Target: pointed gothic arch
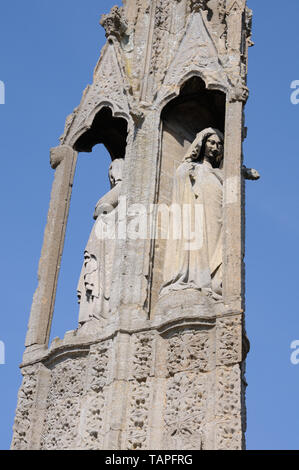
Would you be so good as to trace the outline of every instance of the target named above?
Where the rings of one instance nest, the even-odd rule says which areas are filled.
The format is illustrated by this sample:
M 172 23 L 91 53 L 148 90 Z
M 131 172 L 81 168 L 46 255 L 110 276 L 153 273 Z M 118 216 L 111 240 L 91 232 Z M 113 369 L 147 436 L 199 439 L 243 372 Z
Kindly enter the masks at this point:
M 194 74 L 181 84 L 179 95 L 175 97 L 166 104 L 161 112 L 162 132 L 162 141 L 160 161 L 160 172 L 158 180 L 157 199 L 157 203 L 163 205 L 163 204 L 170 205 L 172 196 L 173 178 L 175 172 L 182 160 L 184 155 L 195 138 L 197 133 L 206 128 L 210 127 L 217 128 L 224 133 L 225 123 L 226 94 L 221 91 L 208 89 L 202 78 L 198 74 Z M 153 255 L 153 268 L 151 304 L 154 307 L 158 298 L 160 287 L 161 289 L 163 267 L 165 254 L 166 240 L 161 239 L 154 240 Z M 160 233 L 160 225 L 161 221 L 157 219 L 158 233 Z
M 104 106 L 97 112 L 93 114 L 93 119 L 91 125 L 82 132 L 82 129 L 73 144 L 74 149 L 79 152 L 91 152 L 94 146 L 101 143 L 105 145 L 111 156 L 112 160 L 116 158 L 125 158 L 128 130 L 128 123 L 126 119 L 122 117 L 114 117 L 112 110 L 109 106 Z

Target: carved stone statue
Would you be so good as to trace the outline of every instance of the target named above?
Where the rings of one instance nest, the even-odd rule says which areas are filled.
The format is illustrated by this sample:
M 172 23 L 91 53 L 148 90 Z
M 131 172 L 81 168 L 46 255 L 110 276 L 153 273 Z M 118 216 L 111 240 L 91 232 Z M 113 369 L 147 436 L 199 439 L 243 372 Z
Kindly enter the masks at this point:
M 109 169 L 109 177 L 112 190 L 102 197 L 98 202 L 95 209 L 94 216 L 95 222 L 84 253 L 84 261 L 77 289 L 78 301 L 80 305 L 79 318 L 79 322 L 80 326 L 93 319 L 101 320 L 104 325 L 108 317 L 109 309 L 111 278 L 115 248 L 115 228 L 117 224 L 117 208 L 122 178 L 122 174 L 124 159 L 116 159 L 112 163 Z
M 197 289 L 217 299 L 221 298 L 222 292 L 222 237 L 223 225 L 222 221 L 223 213 L 223 135 L 218 129 L 208 128 L 199 133 L 184 158 L 183 162 L 177 169 L 174 180 L 172 208 L 180 207 L 181 219 L 179 233 L 174 228 L 179 223 L 175 219 L 175 211 L 170 211 L 169 235 L 166 248 L 163 279 L 163 285 L 160 293 L 160 297 L 170 291 L 176 291 L 184 289 Z

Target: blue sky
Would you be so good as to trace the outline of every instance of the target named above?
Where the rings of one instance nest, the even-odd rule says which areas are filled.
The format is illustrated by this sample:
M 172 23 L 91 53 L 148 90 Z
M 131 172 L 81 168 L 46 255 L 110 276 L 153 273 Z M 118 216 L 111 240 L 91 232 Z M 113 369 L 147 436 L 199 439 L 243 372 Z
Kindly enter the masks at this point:
M 287 7 L 282 8 L 280 0 L 249 0 L 248 4 L 254 11 L 253 39 L 257 45 L 250 50 L 249 73 L 250 98 L 246 110 L 248 136 L 244 148 L 246 166 L 258 169 L 262 176 L 260 182 L 247 182 L 246 296 L 247 302 L 246 321 L 251 347 L 247 362 L 248 449 L 299 449 L 299 367 L 290 363 L 290 343 L 299 338 L 299 294 L 298 283 L 299 197 L 298 190 L 299 156 L 298 148 L 299 106 L 290 104 L 291 82 L 299 78 L 298 30 L 299 0 L 288 0 Z M 49 148 L 57 145 L 64 126 L 65 118 L 79 102 L 85 86 L 92 81 L 92 72 L 105 40 L 104 32 L 98 23 L 101 13 L 107 12 L 118 1 L 114 0 L 25 0 L 2 0 L 0 23 L 0 79 L 6 84 L 6 105 L 0 105 L 1 203 L 2 229 L 0 233 L 2 312 L 0 318 L 0 340 L 6 344 L 6 365 L 0 365 L 0 449 L 9 449 L 12 433 L 12 427 L 21 375 L 18 366 L 21 361 L 25 336 L 32 298 L 37 282 L 37 269 L 46 219 L 53 174 L 49 164 Z M 103 146 L 97 146 L 91 154 L 80 154 L 75 181 L 51 338 L 77 327 L 76 286 L 81 267 L 83 250 L 93 223 L 92 216 L 95 203 L 108 189 L 107 173 L 110 158 Z

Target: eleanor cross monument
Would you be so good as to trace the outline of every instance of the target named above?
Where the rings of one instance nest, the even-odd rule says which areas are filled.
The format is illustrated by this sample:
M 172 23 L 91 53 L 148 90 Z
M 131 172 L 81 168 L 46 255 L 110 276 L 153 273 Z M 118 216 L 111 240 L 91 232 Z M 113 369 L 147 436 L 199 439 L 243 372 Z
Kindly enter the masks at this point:
M 67 119 L 59 147 L 51 149 L 51 164 L 55 174 L 38 275 L 38 286 L 34 296 L 22 365 L 23 382 L 19 392 L 12 449 L 147 449 L 151 450 L 242 449 L 245 445 L 246 416 L 245 401 L 245 359 L 249 348 L 244 321 L 244 179 L 258 179 L 258 173 L 243 166 L 242 143 L 246 133 L 243 110 L 248 96 L 246 83 L 248 48 L 251 44 L 251 12 L 243 0 L 125 0 L 122 7 L 115 7 L 100 19 L 108 38 L 95 69 L 92 84 L 85 89 L 80 104 Z M 48 344 L 77 156 L 79 152 L 90 152 L 97 143 L 104 143 L 111 156 L 111 167 L 106 169 L 112 189 L 95 204 L 94 225 L 82 254 L 82 270 L 78 278 L 78 328 Z

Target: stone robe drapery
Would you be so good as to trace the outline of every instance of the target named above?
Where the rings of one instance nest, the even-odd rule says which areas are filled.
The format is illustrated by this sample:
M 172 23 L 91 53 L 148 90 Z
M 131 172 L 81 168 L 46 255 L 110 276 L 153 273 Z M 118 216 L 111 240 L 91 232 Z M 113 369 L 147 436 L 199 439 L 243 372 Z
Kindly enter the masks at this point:
M 115 223 L 117 208 L 107 215 L 100 215 L 94 225 L 87 244 L 85 251 L 84 261 L 78 285 L 78 295 L 80 299 L 79 324 L 83 324 L 94 318 L 99 320 L 102 319 L 107 320 L 109 312 L 109 307 L 111 280 L 115 249 L 115 239 L 103 238 L 99 238 L 100 232 L 105 230 L 106 225 L 108 231 Z
M 170 291 L 193 288 L 199 290 L 207 290 L 221 296 L 222 256 L 222 229 L 223 183 L 222 169 L 214 168 L 209 162 L 185 161 L 177 169 L 174 180 L 172 207 L 176 205 L 180 206 L 182 215 L 181 222 L 181 227 L 176 235 L 174 227 L 179 227 L 176 223 L 175 211 L 170 213 L 169 231 L 165 257 L 163 278 L 164 280 L 160 295 L 164 295 Z
M 117 233 L 118 219 L 118 210 L 117 206 L 120 193 L 124 160 L 122 159 L 117 159 L 112 162 L 109 171 L 109 176 L 112 188 L 110 192 L 103 196 L 99 201 L 96 207 L 94 217 L 96 221 L 92 229 L 84 254 L 84 261 L 79 280 L 77 291 L 80 305 L 79 316 L 79 324 L 82 325 L 93 319 L 101 320 L 101 325 L 104 326 L 109 316 L 109 310 L 110 294 Z

